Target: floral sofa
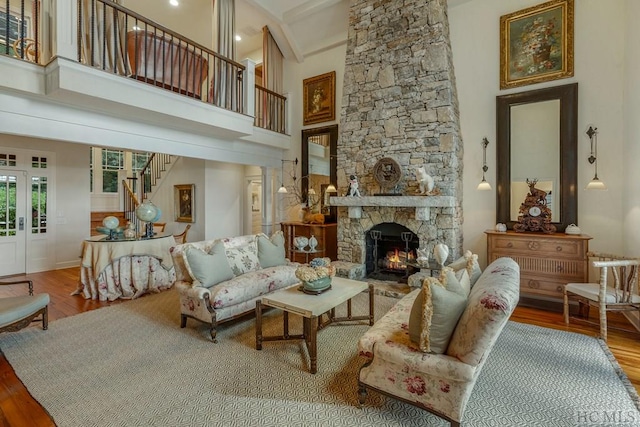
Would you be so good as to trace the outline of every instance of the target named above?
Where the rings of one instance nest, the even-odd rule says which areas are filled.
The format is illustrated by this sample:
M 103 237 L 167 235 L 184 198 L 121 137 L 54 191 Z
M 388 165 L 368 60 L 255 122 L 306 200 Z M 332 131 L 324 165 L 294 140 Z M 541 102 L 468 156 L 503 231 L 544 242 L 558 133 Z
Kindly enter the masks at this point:
M 368 388 L 424 409 L 450 421 L 452 425 L 459 426 L 476 380 L 495 342 L 517 304 L 519 297 L 519 267 L 511 258 L 499 258 L 488 266 L 470 290 L 461 315 L 442 355 L 421 351 L 418 345 L 409 337 L 409 320 L 414 303 L 422 290 L 417 289 L 404 296 L 394 307 L 361 337 L 358 344 L 359 352 L 368 361 L 360 368 L 358 380 L 360 404 L 364 403 Z
M 256 301 L 264 295 L 300 282 L 294 275 L 298 264 L 285 259 L 283 232 L 277 232 L 270 238 L 263 234 L 252 235 L 185 243 L 174 247 L 171 252 L 176 272 L 176 288 L 180 298 L 181 328 L 186 327 L 187 319 L 191 318 L 210 324 L 210 333 L 212 340 L 216 343 L 217 327 L 221 322 L 230 320 L 255 310 Z

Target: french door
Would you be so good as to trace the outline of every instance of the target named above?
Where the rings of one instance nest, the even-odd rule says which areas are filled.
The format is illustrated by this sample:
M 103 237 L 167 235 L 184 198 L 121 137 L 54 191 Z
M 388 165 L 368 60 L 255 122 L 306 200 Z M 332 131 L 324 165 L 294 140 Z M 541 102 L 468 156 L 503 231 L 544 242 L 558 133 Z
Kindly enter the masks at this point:
M 27 228 L 31 229 L 26 222 L 27 198 L 28 192 L 26 186 L 26 172 L 22 171 L 0 169 L 0 276 L 26 273 L 26 246 Z

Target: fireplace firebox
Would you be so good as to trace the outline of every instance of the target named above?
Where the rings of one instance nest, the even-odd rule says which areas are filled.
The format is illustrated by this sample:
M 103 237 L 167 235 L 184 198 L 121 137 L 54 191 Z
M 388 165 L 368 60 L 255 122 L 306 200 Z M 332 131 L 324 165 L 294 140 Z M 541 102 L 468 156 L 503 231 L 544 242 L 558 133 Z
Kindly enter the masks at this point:
M 400 224 L 394 223 L 381 223 L 376 225 L 366 232 L 366 269 L 367 277 L 382 280 L 402 281 L 407 275 L 407 261 L 415 260 L 420 243 L 418 236 L 406 227 Z

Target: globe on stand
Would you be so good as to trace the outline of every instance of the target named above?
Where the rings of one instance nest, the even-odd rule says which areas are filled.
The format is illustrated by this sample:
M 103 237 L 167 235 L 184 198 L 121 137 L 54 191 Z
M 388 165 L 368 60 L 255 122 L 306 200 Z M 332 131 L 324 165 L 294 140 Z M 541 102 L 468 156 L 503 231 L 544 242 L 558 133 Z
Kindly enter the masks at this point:
M 145 229 L 145 233 L 141 238 L 149 238 L 153 237 L 153 222 L 157 215 L 159 220 L 159 210 L 153 203 L 149 201 L 145 201 L 136 208 L 135 212 L 136 216 L 139 220 L 147 223 Z
M 118 229 L 119 225 L 119 220 L 117 217 L 113 216 L 108 216 L 103 219 L 102 223 L 105 228 L 109 230 L 109 234 L 106 240 L 115 240 L 116 238 L 116 230 Z

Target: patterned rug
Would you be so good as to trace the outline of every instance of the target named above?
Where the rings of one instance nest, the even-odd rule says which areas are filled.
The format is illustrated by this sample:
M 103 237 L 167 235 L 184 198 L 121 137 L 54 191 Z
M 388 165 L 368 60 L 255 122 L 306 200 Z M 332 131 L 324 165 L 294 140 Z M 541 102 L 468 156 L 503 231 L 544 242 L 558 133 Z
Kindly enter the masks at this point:
M 255 334 L 253 317 L 221 326 L 217 345 L 209 341 L 207 326 L 190 321 L 186 329 L 180 329 L 177 293 L 169 291 L 52 322 L 47 332 L 35 327 L 0 336 L 0 347 L 29 391 L 48 411 L 58 426 L 432 426 L 444 426 L 449 424 L 426 412 L 371 392 L 364 407 L 358 408 L 356 378 L 358 369 L 363 362 L 357 355 L 356 341 L 369 327 L 365 324 L 332 326 L 320 331 L 318 338 L 318 374 L 309 374 L 305 346 L 297 342 L 265 342 L 261 351 L 255 351 Z M 464 426 L 537 426 L 638 425 L 640 421 L 637 405 L 638 398 L 606 348 L 597 340 L 587 336 L 509 322 L 489 357 L 472 395 L 463 422 Z M 272 309 L 264 317 L 266 333 L 278 333 L 281 327 L 281 313 Z M 383 314 L 398 300 L 376 295 L 376 319 Z M 354 314 L 365 310 L 368 298 L 363 293 L 354 300 Z M 290 333 L 301 330 L 297 324 Z

